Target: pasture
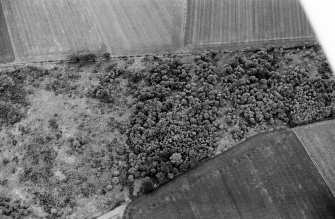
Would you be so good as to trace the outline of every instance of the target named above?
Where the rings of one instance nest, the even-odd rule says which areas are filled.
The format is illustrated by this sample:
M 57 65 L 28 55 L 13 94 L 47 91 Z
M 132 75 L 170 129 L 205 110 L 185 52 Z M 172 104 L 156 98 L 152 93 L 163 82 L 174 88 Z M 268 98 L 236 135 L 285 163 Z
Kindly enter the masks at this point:
M 93 0 L 91 3 L 93 12 L 96 16 L 97 22 L 100 26 L 109 52 L 114 55 L 134 55 L 156 53 L 176 52 L 182 48 L 184 19 L 184 8 L 181 0 L 143 0 L 139 1 L 127 0 L 101 0 L 97 1 Z
M 335 196 L 335 133 L 335 120 L 322 122 L 295 128 L 294 130 L 300 140 L 314 163 L 332 191 Z
M 12 62 L 15 58 L 14 55 L 10 38 L 9 33 L 7 28 L 7 24 L 2 10 L 1 11 L 2 6 L 0 1 L 0 63 Z
M 104 48 L 104 44 L 98 28 L 88 7 L 88 0 L 59 0 L 55 1 L 37 0 L 1 0 L 8 25 L 10 26 L 10 30 L 17 61 L 51 60 L 65 57 L 64 55 L 70 54 L 75 52 L 94 51 Z
M 200 47 L 204 48 L 214 46 L 227 45 L 231 44 L 251 42 L 288 40 L 313 38 L 314 34 L 300 5 L 298 0 L 257 0 L 253 1 L 245 0 L 210 0 L 206 1 L 200 0 L 188 0 L 188 8 L 186 28 L 184 42 L 185 46 L 192 48 Z
M 126 210 L 124 218 L 162 218 L 166 219 L 191 218 L 333 218 L 335 214 L 335 200 L 329 189 L 301 144 L 293 132 L 288 130 L 281 130 L 258 135 L 240 144 L 219 156 L 182 175 L 171 182 L 164 185 L 159 189 L 132 202 Z

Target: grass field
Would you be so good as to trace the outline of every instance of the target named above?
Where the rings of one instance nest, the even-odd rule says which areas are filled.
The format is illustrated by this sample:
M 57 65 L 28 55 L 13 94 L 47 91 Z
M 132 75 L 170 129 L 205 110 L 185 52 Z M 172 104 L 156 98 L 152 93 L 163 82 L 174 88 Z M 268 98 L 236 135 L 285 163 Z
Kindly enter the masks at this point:
M 97 22 L 101 27 L 107 47 L 111 54 L 116 55 L 136 55 L 140 54 L 174 52 L 182 48 L 184 17 L 184 8 L 180 0 L 143 0 L 139 1 L 127 0 L 104 0 L 94 1 L 91 2 L 94 13 L 97 18 Z
M 6 21 L 2 10 L 1 1 L 0 3 L 0 63 L 12 62 L 15 59 L 11 43 L 10 38 L 8 31 Z
M 241 42 L 249 42 L 269 40 L 275 40 L 303 38 L 308 38 L 313 37 L 313 32 L 308 23 L 308 21 L 300 5 L 298 0 L 257 0 L 253 1 L 245 0 L 210 0 L 206 1 L 200 0 L 188 0 L 188 9 L 186 31 L 184 40 L 185 46 L 194 47 L 206 45 L 208 46 Z
M 335 122 L 333 119 L 332 121 L 328 121 L 300 127 L 295 128 L 295 132 L 310 156 L 321 174 L 334 194 L 335 196 L 335 133 Z
M 1 0 L 6 18 L 10 28 L 14 48 L 18 61 L 33 60 L 45 60 L 57 59 L 57 57 L 75 52 L 101 49 L 104 45 L 98 29 L 90 12 L 87 7 L 88 5 L 88 0 L 60 0 L 56 1 L 36 0 Z
M 292 131 L 281 130 L 275 132 L 259 135 L 237 146 L 232 149 L 177 178 L 170 183 L 164 185 L 158 190 L 140 198 L 132 203 L 128 207 L 124 218 L 174 218 L 260 218 L 335 218 L 335 200 L 326 184 L 311 161 L 300 142 Z

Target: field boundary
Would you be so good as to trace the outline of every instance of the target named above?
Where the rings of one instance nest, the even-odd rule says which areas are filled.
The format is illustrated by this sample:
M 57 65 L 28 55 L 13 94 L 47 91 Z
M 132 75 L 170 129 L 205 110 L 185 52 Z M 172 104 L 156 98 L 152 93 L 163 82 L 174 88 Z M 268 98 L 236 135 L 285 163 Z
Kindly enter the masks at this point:
M 137 49 L 132 47 L 122 47 L 122 45 L 115 46 L 110 40 L 111 36 L 115 37 L 113 31 L 109 33 L 101 22 L 101 19 L 110 19 L 110 16 L 105 18 L 100 18 L 99 9 L 97 12 L 94 0 L 84 0 L 88 7 L 84 7 L 80 13 L 89 13 L 84 17 L 93 18 L 92 22 L 95 26 L 97 31 L 96 35 L 101 39 L 101 48 L 95 48 L 86 52 L 101 52 L 103 51 L 111 53 L 112 57 L 132 56 L 157 55 L 162 55 L 170 53 L 177 54 L 181 54 L 200 50 L 219 49 L 234 49 L 246 47 L 261 47 L 267 45 L 278 45 L 297 44 L 307 42 L 317 42 L 316 36 L 313 31 L 313 27 L 311 27 L 312 35 L 307 37 L 295 37 L 257 40 L 243 41 L 241 37 L 236 38 L 236 41 L 226 42 L 223 38 L 217 39 L 219 42 L 200 43 L 202 42 L 193 42 L 193 36 L 195 33 L 194 25 L 200 25 L 201 30 L 204 30 L 202 26 L 208 23 L 199 24 L 193 17 L 199 17 L 204 15 L 196 12 L 197 8 L 201 6 L 195 3 L 191 0 L 175 0 L 175 5 L 174 9 L 178 8 L 178 15 L 174 15 L 178 20 L 180 28 L 177 28 L 180 33 L 171 33 L 173 38 L 174 34 L 180 38 L 178 44 L 174 43 L 172 38 L 172 45 L 165 45 L 164 42 L 156 42 L 158 47 L 145 47 Z M 54 54 L 44 55 L 35 54 L 28 50 L 21 54 L 20 47 L 14 43 L 17 42 L 16 35 L 13 31 L 15 30 L 15 25 L 11 23 L 8 17 L 11 9 L 4 5 L 5 0 L 0 0 L 11 43 L 14 56 L 14 61 L 11 63 L 19 63 L 56 60 L 67 60 L 69 55 L 80 51 L 71 52 L 70 54 L 59 51 Z M 234 7 L 245 7 L 245 4 L 234 4 Z M 237 8 L 235 14 L 243 12 L 244 11 Z M 236 28 L 243 34 L 243 27 Z M 215 19 L 215 15 L 211 15 L 211 22 Z M 213 4 L 211 8 L 220 6 L 217 4 Z M 155 26 L 149 26 L 145 28 L 149 30 Z M 163 29 L 157 32 L 162 35 L 164 26 Z M 155 13 L 152 18 L 153 19 L 159 14 Z M 23 44 L 27 44 L 27 43 L 23 37 Z M 139 42 L 144 45 L 149 42 Z M 210 23 L 212 29 L 214 24 Z M 133 39 L 126 39 L 130 42 Z M 179 6 L 183 9 L 179 11 Z M 217 16 L 220 11 L 216 11 Z M 210 16 L 207 12 L 205 16 Z M 210 9 L 202 9 L 206 10 Z
M 209 166 L 209 161 L 218 165 L 212 167 L 216 170 L 208 174 L 211 176 L 217 172 L 216 168 L 220 169 L 227 157 L 230 163 L 231 160 L 239 159 L 239 156 L 254 149 L 259 150 L 265 146 L 270 145 L 267 141 L 263 144 L 257 145 L 253 144 L 259 139 L 265 138 L 271 139 L 273 134 L 275 136 L 280 136 L 280 146 L 270 146 L 279 154 L 283 153 L 286 149 L 284 148 L 291 148 L 290 141 L 292 144 L 292 141 L 297 143 L 294 150 L 297 155 L 299 151 L 306 151 L 301 141 L 293 130 L 289 128 L 280 128 L 272 131 L 257 134 L 248 138 L 244 141 L 217 156 L 205 160 L 194 167 L 190 170 L 179 175 L 170 181 L 161 185 L 157 190 L 134 199 L 129 204 L 124 211 L 122 219 L 132 219 L 135 212 L 150 211 L 150 208 L 153 207 L 161 201 L 155 199 L 158 197 L 164 202 L 162 198 L 168 193 L 173 186 L 169 186 L 176 182 L 180 187 L 182 183 L 190 182 L 182 176 L 190 176 L 189 180 L 195 179 L 202 176 L 204 171 L 211 169 Z M 327 191 L 328 197 L 331 197 L 331 200 L 334 201 L 335 196 L 326 182 L 317 168 L 315 168 L 315 164 L 308 153 L 305 153 L 304 157 L 295 162 L 289 158 L 283 158 L 283 162 L 287 161 L 288 166 L 291 162 L 296 163 L 295 167 L 293 171 L 296 179 L 300 179 L 299 175 L 301 171 L 297 169 L 299 162 L 301 162 L 308 165 L 302 168 L 309 168 L 307 172 L 317 179 L 318 185 L 325 189 L 323 192 Z M 302 185 L 303 188 L 305 186 L 306 192 L 310 191 L 308 185 Z M 187 188 L 188 194 L 191 194 L 195 192 Z M 222 166 L 222 171 L 224 171 L 226 167 Z M 137 205 L 142 202 L 146 204 Z M 167 189 L 164 193 L 161 191 Z M 144 208 L 142 209 L 146 205 L 148 209 Z M 175 194 L 179 194 L 177 190 Z M 288 140 L 289 137 L 292 140 Z M 273 141 L 277 143 L 277 140 Z M 281 149 L 275 149 L 279 147 Z M 150 200 L 151 196 L 153 200 Z
M 260 47 L 272 45 L 277 46 L 292 46 L 307 43 L 317 43 L 317 39 L 314 37 L 310 37 L 306 38 L 287 38 L 281 39 L 265 40 L 261 40 L 245 42 L 239 42 L 229 43 L 231 42 L 225 43 L 214 43 L 198 45 L 190 45 L 185 47 L 185 50 L 194 51 L 198 50 L 211 49 L 233 49 L 251 47 Z
M 330 120 L 326 120 L 306 125 L 300 126 L 293 128 L 293 130 L 296 135 L 301 142 L 306 152 L 307 152 L 318 171 L 330 189 L 333 195 L 335 196 L 335 177 L 334 179 L 335 171 L 335 161 L 333 158 L 335 151 L 332 146 L 333 146 L 333 140 L 329 138 L 334 138 L 333 135 L 335 132 L 335 119 Z M 317 144 L 319 146 L 313 146 Z
M 150 193 L 137 197 L 130 202 L 125 209 L 122 219 L 130 219 L 132 218 L 128 215 L 130 211 L 132 211 L 131 205 L 134 205 L 146 196 L 150 196 L 155 193 L 159 190 L 168 185 L 173 183 L 183 176 L 188 175 L 192 172 L 196 172 L 198 168 L 204 167 L 208 162 L 213 161 L 221 157 L 223 157 L 227 156 L 227 154 L 231 153 L 235 153 L 240 150 L 243 150 L 239 147 L 254 139 L 266 134 L 278 132 L 288 132 L 291 130 L 288 128 L 280 128 L 275 130 L 267 132 L 263 132 L 250 137 L 241 142 L 233 147 L 232 147 L 218 155 L 215 156 L 202 161 L 202 162 L 198 163 L 191 169 L 178 175 L 174 178 L 171 180 L 160 185 L 158 189 L 153 191 Z M 251 147 L 250 144 L 249 147 Z

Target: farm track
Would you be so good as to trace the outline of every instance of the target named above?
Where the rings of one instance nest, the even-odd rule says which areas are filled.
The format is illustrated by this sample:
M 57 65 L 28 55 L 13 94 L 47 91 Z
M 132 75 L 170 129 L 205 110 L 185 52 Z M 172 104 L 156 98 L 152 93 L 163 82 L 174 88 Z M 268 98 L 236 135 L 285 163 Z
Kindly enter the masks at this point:
M 185 218 L 334 218 L 335 199 L 300 142 L 292 130 L 281 130 L 257 135 L 224 153 L 206 162 L 194 169 L 178 177 L 169 183 L 162 186 L 157 190 L 134 201 L 128 206 L 124 215 L 124 219 L 141 218 L 169 218 L 174 219 Z
M 302 143 L 311 158 L 330 188 L 335 197 L 335 159 L 334 161 L 335 153 L 335 120 L 323 122 L 295 128 L 294 130 L 296 134 Z
M 137 1 L 129 0 L 61 0 L 57 1 L 33 0 L 0 0 L 11 38 L 16 62 L 25 62 L 67 59 L 70 54 L 74 53 L 91 51 L 100 53 L 107 51 L 115 56 L 175 53 L 214 48 L 233 48 L 252 45 L 267 45 L 272 43 L 283 44 L 290 42 L 296 43 L 314 40 L 314 34 L 302 9 L 297 0 L 259 0 L 255 1 L 243 0 L 232 1 L 228 0 L 142 0 Z M 14 61 L 10 42 L 2 41 L 7 39 L 5 20 L 2 24 L 3 32 L 1 37 L 4 55 L 8 50 L 6 58 L 2 58 L 4 62 Z

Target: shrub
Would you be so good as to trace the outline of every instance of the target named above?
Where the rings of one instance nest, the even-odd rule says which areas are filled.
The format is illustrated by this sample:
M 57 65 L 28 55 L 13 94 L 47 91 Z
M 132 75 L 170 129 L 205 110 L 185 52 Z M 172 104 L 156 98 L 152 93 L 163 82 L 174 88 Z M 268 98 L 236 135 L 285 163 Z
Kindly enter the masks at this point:
M 144 178 L 141 189 L 141 192 L 145 194 L 154 191 L 155 187 L 155 186 L 152 180 L 148 177 Z
M 103 57 L 104 57 L 106 61 L 110 60 L 110 53 L 109 52 L 105 52 L 103 55 Z
M 76 64 L 80 63 L 81 64 L 89 63 L 91 62 L 95 62 L 97 58 L 96 54 L 90 52 L 88 53 L 82 53 L 72 54 L 69 59 L 70 62 Z

